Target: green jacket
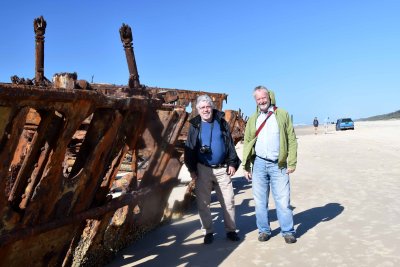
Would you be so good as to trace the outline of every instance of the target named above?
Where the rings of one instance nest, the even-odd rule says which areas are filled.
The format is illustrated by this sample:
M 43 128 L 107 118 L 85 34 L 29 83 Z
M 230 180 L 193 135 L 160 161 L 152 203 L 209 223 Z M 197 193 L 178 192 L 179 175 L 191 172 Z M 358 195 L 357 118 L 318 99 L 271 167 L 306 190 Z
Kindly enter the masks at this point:
M 278 159 L 278 166 L 281 168 L 296 168 L 297 160 L 297 142 L 295 132 L 290 118 L 288 112 L 281 108 L 277 108 L 274 113 L 277 120 L 278 125 L 280 134 L 280 147 Z M 251 172 L 250 171 L 255 158 L 255 146 L 257 139 L 255 136 L 256 130 L 256 121 L 258 116 L 260 112 L 257 107 L 257 111 L 247 120 L 244 138 L 244 142 L 242 163 L 244 170 Z M 269 91 L 271 102 L 271 106 L 276 104 L 274 93 L 271 91 Z

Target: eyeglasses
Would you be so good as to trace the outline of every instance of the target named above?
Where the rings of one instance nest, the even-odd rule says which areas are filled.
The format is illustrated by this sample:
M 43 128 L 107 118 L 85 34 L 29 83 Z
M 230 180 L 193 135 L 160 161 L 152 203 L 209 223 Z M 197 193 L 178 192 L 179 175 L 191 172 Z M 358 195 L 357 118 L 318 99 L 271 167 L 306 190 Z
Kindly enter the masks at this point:
M 212 109 L 212 106 L 203 106 L 199 107 L 200 110 L 211 109 Z

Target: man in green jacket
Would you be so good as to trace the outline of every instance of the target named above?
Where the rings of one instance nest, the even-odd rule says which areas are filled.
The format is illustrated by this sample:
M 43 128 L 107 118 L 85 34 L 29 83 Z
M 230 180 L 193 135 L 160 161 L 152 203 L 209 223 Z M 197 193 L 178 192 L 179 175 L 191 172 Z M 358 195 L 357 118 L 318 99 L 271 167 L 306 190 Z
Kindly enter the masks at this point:
M 253 93 L 257 106 L 257 110 L 248 120 L 246 126 L 244 139 L 243 160 L 244 175 L 247 180 L 252 180 L 253 194 L 255 202 L 256 218 L 257 225 L 259 232 L 258 241 L 266 241 L 270 238 L 271 232 L 268 216 L 268 206 L 269 192 L 271 188 L 275 204 L 282 235 L 288 244 L 297 242 L 296 241 L 293 219 L 293 215 L 290 204 L 290 189 L 289 174 L 295 172 L 297 161 L 297 144 L 295 132 L 290 118 L 288 112 L 281 108 L 276 108 L 275 95 L 264 86 L 258 86 L 254 89 Z

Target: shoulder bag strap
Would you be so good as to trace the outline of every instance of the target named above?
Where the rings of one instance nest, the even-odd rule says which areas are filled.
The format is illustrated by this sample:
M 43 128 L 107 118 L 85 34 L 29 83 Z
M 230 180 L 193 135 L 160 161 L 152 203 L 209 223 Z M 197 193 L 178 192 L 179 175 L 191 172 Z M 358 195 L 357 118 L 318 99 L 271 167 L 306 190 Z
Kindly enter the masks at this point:
M 255 136 L 257 137 L 260 131 L 261 131 L 265 124 L 268 118 L 272 115 L 273 111 L 269 111 L 267 114 L 266 118 L 265 119 L 259 127 L 256 132 Z M 274 111 L 278 108 L 274 106 Z

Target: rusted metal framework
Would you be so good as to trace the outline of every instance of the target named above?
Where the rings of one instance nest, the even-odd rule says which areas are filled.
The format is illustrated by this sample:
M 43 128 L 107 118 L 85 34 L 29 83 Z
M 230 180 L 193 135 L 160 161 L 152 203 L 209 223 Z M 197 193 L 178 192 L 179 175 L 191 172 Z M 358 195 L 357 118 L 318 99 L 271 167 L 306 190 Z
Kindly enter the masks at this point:
M 62 73 L 54 75 L 51 83 L 44 75 L 44 35 L 47 24 L 42 16 L 34 20 L 36 47 L 35 78 L 31 80 L 15 76 L 11 77 L 12 83 L 0 83 L 0 191 L 0 266 L 96 266 L 106 263 L 114 253 L 159 224 L 165 216 L 165 210 L 171 190 L 179 182 L 177 178 L 182 164 L 182 148 L 186 135 L 187 119 L 195 114 L 194 101 L 201 92 L 147 87 L 140 84 L 132 43 L 132 31 L 128 25 L 123 24 L 120 30 L 121 41 L 125 50 L 129 72 L 128 86 L 90 84 L 86 81 L 77 79 L 77 73 Z M 242 138 L 245 121 L 239 111 L 225 111 L 237 142 Z M 215 101 L 220 110 L 227 98 L 226 94 L 208 93 Z M 184 108 L 192 103 L 192 114 L 188 114 Z

